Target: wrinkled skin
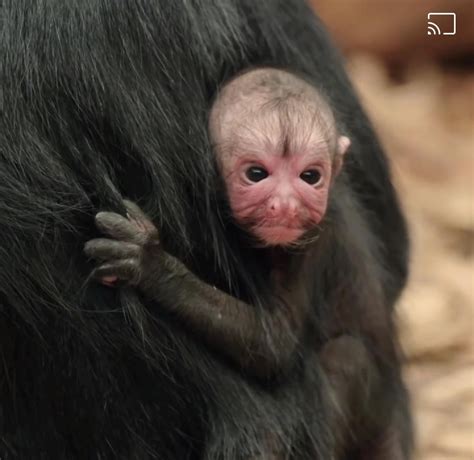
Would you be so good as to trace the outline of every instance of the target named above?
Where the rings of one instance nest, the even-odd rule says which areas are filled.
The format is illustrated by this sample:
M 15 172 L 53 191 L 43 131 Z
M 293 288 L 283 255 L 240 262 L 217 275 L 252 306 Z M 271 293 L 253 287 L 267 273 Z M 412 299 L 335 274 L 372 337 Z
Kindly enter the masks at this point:
M 211 111 L 209 127 L 221 172 L 225 180 L 230 205 L 234 220 L 262 243 L 269 246 L 292 244 L 322 221 L 326 212 L 331 185 L 339 172 L 350 141 L 346 136 L 337 136 L 332 113 L 327 105 L 314 88 L 302 80 L 286 72 L 274 69 L 254 70 L 237 77 L 226 86 L 216 100 Z

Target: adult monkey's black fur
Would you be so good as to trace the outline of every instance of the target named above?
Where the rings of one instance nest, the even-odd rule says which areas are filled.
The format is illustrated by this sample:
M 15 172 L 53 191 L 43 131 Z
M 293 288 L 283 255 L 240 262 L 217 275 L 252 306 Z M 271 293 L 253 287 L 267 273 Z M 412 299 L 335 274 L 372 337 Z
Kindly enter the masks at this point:
M 373 233 L 381 243 L 381 265 L 391 273 L 386 283 L 387 308 L 391 308 L 405 282 L 407 245 L 405 228 L 389 178 L 387 165 L 376 139 L 354 95 L 338 57 L 321 26 L 303 2 L 296 0 L 235 1 L 225 0 L 186 2 L 182 0 L 119 2 L 108 0 L 5 0 L 1 6 L 0 65 L 0 359 L 0 457 L 25 459 L 122 458 L 198 459 L 245 458 L 267 448 L 261 433 L 275 433 L 298 459 L 328 459 L 333 435 L 325 430 L 325 383 L 314 358 L 275 388 L 268 389 L 245 379 L 219 358 L 212 355 L 155 306 L 145 306 L 133 291 L 116 291 L 85 282 L 90 269 L 81 253 L 84 242 L 96 235 L 92 216 L 104 209 L 122 211 L 122 195 L 139 202 L 150 215 L 157 216 L 165 246 L 202 277 L 225 289 L 229 278 L 242 298 L 251 297 L 262 289 L 258 261 L 232 244 L 231 231 L 216 212 L 215 170 L 207 136 L 207 109 L 219 84 L 248 66 L 275 65 L 303 74 L 329 97 L 338 120 L 353 141 L 346 169 Z M 315 304 L 315 342 L 324 342 L 329 308 Z M 386 364 L 387 385 L 399 386 L 399 398 L 404 399 L 397 362 Z M 409 450 L 409 426 L 405 446 Z

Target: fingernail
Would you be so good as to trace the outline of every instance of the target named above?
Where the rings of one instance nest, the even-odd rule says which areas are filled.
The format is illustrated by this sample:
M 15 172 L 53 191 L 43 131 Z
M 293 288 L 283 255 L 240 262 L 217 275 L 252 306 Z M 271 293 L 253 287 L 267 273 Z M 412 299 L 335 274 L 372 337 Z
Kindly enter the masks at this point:
M 114 287 L 115 283 L 117 282 L 118 278 L 117 276 L 109 276 L 101 278 L 102 285 L 103 284 L 107 286 Z

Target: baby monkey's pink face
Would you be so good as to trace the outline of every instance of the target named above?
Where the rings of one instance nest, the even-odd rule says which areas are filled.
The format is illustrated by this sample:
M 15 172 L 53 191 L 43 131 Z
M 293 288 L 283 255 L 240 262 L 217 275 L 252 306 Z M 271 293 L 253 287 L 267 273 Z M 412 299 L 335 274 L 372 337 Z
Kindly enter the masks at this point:
M 321 222 L 326 212 L 330 187 L 342 164 L 342 157 L 350 142 L 346 137 L 336 138 L 333 118 L 327 107 L 313 107 L 309 101 L 301 104 L 298 97 L 279 104 L 270 103 L 273 93 L 281 97 L 279 78 L 283 78 L 283 84 L 302 85 L 303 94 L 300 87 L 294 88 L 298 95 L 304 97 L 316 91 L 306 83 L 287 73 L 273 69 L 253 70 L 237 78 L 230 83 L 232 94 L 221 93 L 211 111 L 210 130 L 224 179 L 233 216 L 237 223 L 265 244 L 286 246 L 295 242 Z M 258 86 L 249 88 L 256 81 L 268 81 L 269 74 L 272 81 L 260 90 Z

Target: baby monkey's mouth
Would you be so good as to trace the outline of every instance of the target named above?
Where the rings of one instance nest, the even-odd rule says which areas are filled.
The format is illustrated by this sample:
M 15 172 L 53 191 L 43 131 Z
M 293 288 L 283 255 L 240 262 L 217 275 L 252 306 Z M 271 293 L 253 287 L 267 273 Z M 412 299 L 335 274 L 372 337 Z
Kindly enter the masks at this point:
M 261 225 L 253 229 L 252 233 L 259 239 L 267 245 L 272 246 L 283 246 L 292 244 L 300 238 L 306 231 L 305 229 L 300 226 L 296 226 L 294 225 L 290 226 L 286 224 L 276 224 Z

